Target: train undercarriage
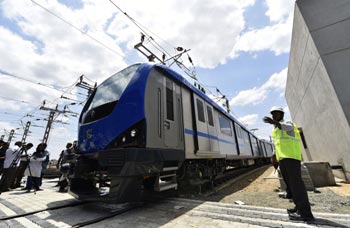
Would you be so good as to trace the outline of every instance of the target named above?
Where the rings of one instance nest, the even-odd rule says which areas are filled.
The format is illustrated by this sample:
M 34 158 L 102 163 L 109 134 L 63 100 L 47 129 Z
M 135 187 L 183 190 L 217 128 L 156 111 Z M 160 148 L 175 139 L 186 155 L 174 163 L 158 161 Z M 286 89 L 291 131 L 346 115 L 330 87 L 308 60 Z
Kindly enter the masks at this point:
M 231 169 L 242 167 L 246 167 L 252 164 L 263 162 L 258 159 L 230 160 L 220 159 L 199 159 L 185 160 L 183 151 L 171 150 L 169 151 L 152 149 L 123 148 L 100 152 L 98 156 L 81 156 L 75 165 L 74 176 L 70 178 L 70 188 L 69 192 L 76 198 L 82 200 L 105 200 L 121 203 L 139 201 L 145 191 L 154 191 L 159 192 L 170 189 L 186 189 L 192 186 L 200 186 L 204 184 L 214 185 L 215 179 Z

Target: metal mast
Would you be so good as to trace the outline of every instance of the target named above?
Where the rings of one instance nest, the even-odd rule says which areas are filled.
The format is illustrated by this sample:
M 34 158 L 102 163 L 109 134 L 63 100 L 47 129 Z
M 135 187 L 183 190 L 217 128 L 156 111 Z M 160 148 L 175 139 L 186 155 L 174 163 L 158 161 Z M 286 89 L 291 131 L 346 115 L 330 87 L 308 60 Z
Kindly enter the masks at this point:
M 27 121 L 24 131 L 23 135 L 21 140 L 22 144 L 25 143 L 27 135 L 29 131 L 29 126 L 30 128 L 31 122 L 29 121 Z
M 13 128 L 10 132 L 9 137 L 7 142 L 10 144 L 14 135 L 15 130 Z

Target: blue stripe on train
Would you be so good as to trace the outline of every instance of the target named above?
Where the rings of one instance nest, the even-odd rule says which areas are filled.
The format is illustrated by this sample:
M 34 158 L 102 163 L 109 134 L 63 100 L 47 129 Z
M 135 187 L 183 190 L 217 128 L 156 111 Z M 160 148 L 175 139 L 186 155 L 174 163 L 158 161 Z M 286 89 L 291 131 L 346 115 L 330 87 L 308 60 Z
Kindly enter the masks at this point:
M 229 141 L 219 138 L 216 136 L 212 135 L 197 131 L 197 134 L 198 136 L 211 139 L 219 141 L 225 143 L 234 145 L 237 143 L 230 141 Z M 196 133 L 193 131 L 189 129 L 186 129 L 185 127 L 185 134 L 194 135 L 196 135 Z

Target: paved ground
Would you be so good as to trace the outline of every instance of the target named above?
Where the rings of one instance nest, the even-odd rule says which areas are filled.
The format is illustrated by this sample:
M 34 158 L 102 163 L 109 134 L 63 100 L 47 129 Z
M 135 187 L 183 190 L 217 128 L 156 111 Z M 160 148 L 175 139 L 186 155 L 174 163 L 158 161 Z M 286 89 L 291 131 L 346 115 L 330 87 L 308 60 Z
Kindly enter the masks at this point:
M 274 168 L 270 166 L 262 168 L 258 171 L 246 176 L 232 184 L 229 185 L 215 194 L 208 196 L 209 195 L 181 196 L 184 197 L 206 201 L 220 202 L 232 204 L 236 201 L 242 201 L 247 205 L 268 207 L 279 208 L 283 209 L 293 207 L 293 204 L 288 200 L 278 197 L 278 192 L 276 192 L 280 185 L 277 177 L 277 173 L 274 172 Z M 331 186 L 319 188 L 318 187 L 316 192 L 309 191 L 308 194 L 313 211 L 316 212 L 335 213 L 350 214 L 350 184 L 339 183 L 335 186 Z
M 81 227 L 85 222 L 94 221 L 93 224 L 84 226 L 89 228 L 128 227 L 138 227 L 142 228 L 165 227 L 191 228 L 196 227 L 206 228 L 259 227 L 350 227 L 350 215 L 335 214 L 327 213 L 314 213 L 317 218 L 316 223 L 310 224 L 299 222 L 292 222 L 288 220 L 288 216 L 284 209 L 241 205 L 236 205 L 231 203 L 209 202 L 204 201 L 179 198 L 170 198 L 155 200 L 146 203 L 135 208 L 110 218 L 97 222 L 97 219 L 107 216 L 126 208 L 127 204 L 119 205 L 99 203 L 90 203 L 80 204 L 68 194 L 58 193 L 54 187 L 55 183 L 46 181 L 43 187 L 44 191 L 37 192 L 36 195 L 18 190 L 0 194 L 0 227 L 31 227 L 35 228 L 46 227 Z

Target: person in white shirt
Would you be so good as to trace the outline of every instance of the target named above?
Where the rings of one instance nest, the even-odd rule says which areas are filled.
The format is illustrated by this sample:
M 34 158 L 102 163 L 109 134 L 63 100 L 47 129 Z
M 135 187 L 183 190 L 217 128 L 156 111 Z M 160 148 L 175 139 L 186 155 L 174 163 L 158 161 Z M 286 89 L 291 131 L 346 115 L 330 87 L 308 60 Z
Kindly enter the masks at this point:
M 47 154 L 45 150 L 45 145 L 42 143 L 37 146 L 36 150 L 30 158 L 30 160 L 27 168 L 26 169 L 24 175 L 28 176 L 27 183 L 28 181 L 26 188 L 28 193 L 33 188 L 37 191 L 43 190 L 41 189 L 40 188 L 40 179 L 42 172 L 42 163 L 46 160 L 48 155 Z
M 29 149 L 34 145 L 30 143 L 23 147 L 22 148 L 22 144 L 20 141 L 16 142 L 14 147 L 7 149 L 5 156 L 4 165 L 4 169 L 3 174 L 0 180 L 0 192 L 10 191 L 10 187 L 14 180 L 16 172 L 16 170 L 20 163 L 20 159 L 22 152 L 29 150 Z

